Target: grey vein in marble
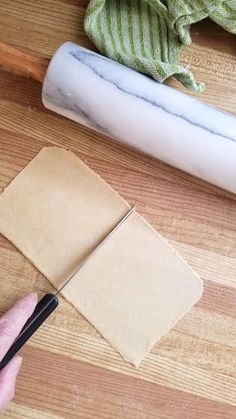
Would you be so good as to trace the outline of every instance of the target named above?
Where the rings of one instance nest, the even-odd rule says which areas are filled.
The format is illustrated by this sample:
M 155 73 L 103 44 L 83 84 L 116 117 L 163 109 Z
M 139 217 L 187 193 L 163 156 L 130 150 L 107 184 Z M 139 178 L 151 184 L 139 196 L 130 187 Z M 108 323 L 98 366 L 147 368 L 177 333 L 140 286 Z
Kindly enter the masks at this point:
M 82 63 L 88 66 L 94 73 L 100 77 L 105 81 L 107 81 L 111 83 L 124 93 L 137 97 L 137 98 L 145 101 L 152 105 L 160 108 L 166 112 L 174 116 L 182 118 L 186 121 L 201 128 L 203 128 L 216 135 L 221 136 L 230 140 L 236 141 L 236 131 L 234 138 L 228 136 L 221 132 L 214 131 L 214 129 L 210 129 L 206 122 L 206 121 L 199 122 L 196 120 L 195 122 L 188 114 L 188 108 L 185 112 L 185 115 L 177 111 L 171 111 L 170 107 L 168 108 L 163 102 L 159 101 L 154 97 L 150 99 L 147 94 L 146 96 L 139 94 L 133 90 L 129 89 L 125 89 L 122 84 L 123 79 L 119 80 L 118 78 L 110 77 L 110 75 L 112 72 L 112 65 L 117 66 L 124 67 L 120 64 L 115 62 L 110 63 L 111 70 L 110 68 L 111 73 L 108 74 L 107 71 L 100 71 L 104 69 L 97 64 L 99 60 L 106 66 L 107 58 L 97 55 L 94 59 L 94 54 L 89 51 L 77 51 L 75 54 L 72 50 L 69 54 L 76 59 Z M 213 109 L 213 111 L 217 111 L 231 118 L 233 117 L 226 112 L 224 112 L 212 106 L 204 104 L 196 100 L 196 104 Z M 156 84 L 156 82 L 150 79 L 149 82 Z M 172 89 L 168 86 L 165 85 L 165 89 Z M 134 70 L 129 70 L 132 71 L 136 73 Z
M 165 85 L 160 84 L 145 76 L 75 44 L 67 42 L 58 49 L 51 62 L 43 86 L 42 100 L 46 107 L 75 121 L 108 134 L 121 142 L 219 186 L 236 193 L 236 118 L 231 115 L 203 103 L 186 94 Z

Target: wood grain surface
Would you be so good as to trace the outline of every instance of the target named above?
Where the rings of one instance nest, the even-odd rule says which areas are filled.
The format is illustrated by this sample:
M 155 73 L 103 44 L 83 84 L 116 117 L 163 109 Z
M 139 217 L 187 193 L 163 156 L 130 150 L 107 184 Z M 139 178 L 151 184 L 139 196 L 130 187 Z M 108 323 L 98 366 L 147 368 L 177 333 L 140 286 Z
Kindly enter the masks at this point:
M 0 191 L 4 188 L 44 145 L 54 144 L 70 148 L 126 199 L 131 203 L 137 203 L 138 211 L 161 232 L 199 274 L 204 279 L 204 293 L 202 299 L 152 351 L 138 369 L 125 362 L 78 312 L 62 298 L 60 307 L 22 350 L 24 362 L 17 384 L 16 397 L 2 417 L 11 418 L 146 418 L 226 419 L 236 417 L 236 202 L 234 196 L 153 159 L 141 155 L 79 125 L 44 109 L 40 100 L 41 84 L 1 70 L 0 79 Z M 0 39 L 48 58 L 63 41 L 72 40 L 93 49 L 83 30 L 83 21 L 87 0 L 47 0 L 43 1 L 17 0 L 0 0 Z M 236 114 L 236 38 L 208 20 L 192 27 L 193 45 L 182 52 L 181 61 L 191 65 L 195 76 L 207 84 L 201 99 Z M 54 290 L 49 282 L 4 237 L 0 236 L 0 314 L 6 311 L 18 297 L 34 289 L 39 296 Z M 176 81 L 170 80 L 169 84 L 184 90 Z

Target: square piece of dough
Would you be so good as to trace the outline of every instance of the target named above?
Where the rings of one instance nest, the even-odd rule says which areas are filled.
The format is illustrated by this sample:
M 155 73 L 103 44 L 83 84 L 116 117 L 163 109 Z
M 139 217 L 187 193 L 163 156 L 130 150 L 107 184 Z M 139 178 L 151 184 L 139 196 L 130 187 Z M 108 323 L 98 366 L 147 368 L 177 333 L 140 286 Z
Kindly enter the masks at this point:
M 87 263 L 63 291 L 63 295 L 84 315 L 124 358 L 137 366 L 155 343 L 174 326 L 179 319 L 198 301 L 202 293 L 202 281 L 158 233 L 137 213 L 133 213 Z M 71 152 L 55 147 L 43 148 L 43 149 L 9 185 L 0 196 L 0 232 L 5 236 L 58 288 L 81 261 L 107 234 L 124 215 L 130 207 L 115 191 Z

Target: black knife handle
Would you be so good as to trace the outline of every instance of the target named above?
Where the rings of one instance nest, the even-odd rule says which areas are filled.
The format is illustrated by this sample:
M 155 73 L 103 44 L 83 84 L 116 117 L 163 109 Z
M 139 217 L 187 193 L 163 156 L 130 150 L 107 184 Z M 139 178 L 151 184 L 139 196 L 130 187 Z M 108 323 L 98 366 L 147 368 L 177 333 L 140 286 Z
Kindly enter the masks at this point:
M 51 294 L 46 294 L 38 303 L 33 313 L 26 323 L 18 336 L 15 340 L 10 348 L 0 363 L 0 372 L 13 357 L 44 322 L 48 317 L 56 308 L 59 304 L 58 299 L 55 295 Z

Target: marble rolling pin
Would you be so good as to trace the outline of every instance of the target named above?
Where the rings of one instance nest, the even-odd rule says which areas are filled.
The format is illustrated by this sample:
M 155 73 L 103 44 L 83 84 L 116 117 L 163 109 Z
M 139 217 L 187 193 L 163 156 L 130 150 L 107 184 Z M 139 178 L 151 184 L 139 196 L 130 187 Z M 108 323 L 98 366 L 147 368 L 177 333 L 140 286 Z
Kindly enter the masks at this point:
M 0 65 L 9 70 L 17 71 L 43 82 L 42 93 L 42 100 L 45 107 L 75 121 L 102 132 L 126 144 L 229 191 L 236 193 L 236 117 L 199 101 L 188 95 L 153 80 L 141 74 L 71 42 L 66 42 L 56 52 L 51 61 L 33 56 L 27 52 L 21 51 L 10 45 L 0 42 Z

